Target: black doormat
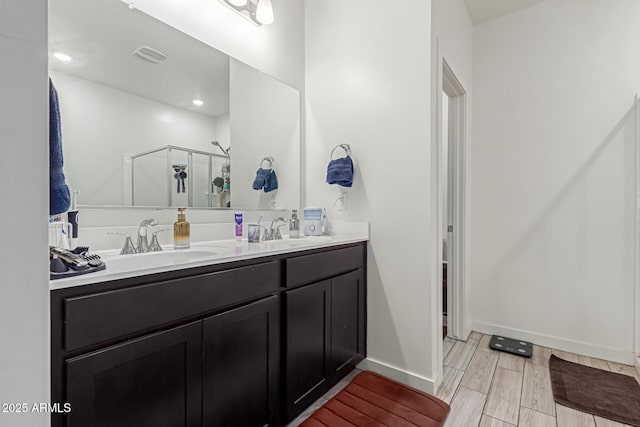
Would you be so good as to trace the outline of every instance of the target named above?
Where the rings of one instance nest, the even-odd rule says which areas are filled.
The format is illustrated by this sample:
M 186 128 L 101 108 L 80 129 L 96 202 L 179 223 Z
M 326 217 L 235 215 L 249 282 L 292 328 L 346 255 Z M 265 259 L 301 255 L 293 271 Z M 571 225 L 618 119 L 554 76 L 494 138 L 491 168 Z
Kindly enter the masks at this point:
M 554 399 L 557 403 L 568 407 L 633 426 L 640 426 L 640 386 L 634 377 L 594 368 L 570 362 L 551 355 L 549 362 L 549 368 Z
M 489 347 L 495 350 L 501 351 L 524 357 L 528 358 L 532 357 L 532 345 L 531 343 L 514 339 L 495 335 L 493 335 L 490 341 Z

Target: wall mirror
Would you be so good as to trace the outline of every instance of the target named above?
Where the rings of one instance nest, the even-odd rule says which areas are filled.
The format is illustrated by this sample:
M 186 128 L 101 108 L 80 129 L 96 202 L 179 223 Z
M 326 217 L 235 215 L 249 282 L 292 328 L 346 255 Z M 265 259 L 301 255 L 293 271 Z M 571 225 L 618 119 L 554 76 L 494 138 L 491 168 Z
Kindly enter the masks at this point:
M 287 208 L 299 206 L 300 186 L 300 96 L 299 91 L 139 11 L 120 0 L 51 0 L 49 11 L 49 39 L 50 75 L 59 97 L 66 178 L 70 189 L 80 189 L 80 205 L 119 207 L 131 206 L 160 207 L 186 206 L 200 208 Z M 277 190 L 267 192 L 253 189 L 257 169 L 271 166 L 277 177 Z

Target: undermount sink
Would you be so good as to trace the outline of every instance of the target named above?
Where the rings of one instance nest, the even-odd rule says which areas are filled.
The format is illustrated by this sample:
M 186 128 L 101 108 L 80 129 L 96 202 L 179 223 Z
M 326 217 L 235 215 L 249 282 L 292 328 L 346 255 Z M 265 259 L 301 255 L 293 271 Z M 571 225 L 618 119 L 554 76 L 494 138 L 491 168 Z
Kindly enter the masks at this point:
M 126 255 L 122 255 L 102 256 L 105 262 L 108 268 L 127 270 L 147 268 L 201 261 L 212 258 L 219 255 L 224 255 L 230 253 L 230 249 L 219 247 L 199 247 L 195 248 L 176 250 L 168 250 L 160 252 L 154 252 Z
M 107 271 L 130 271 L 192 263 L 228 256 L 234 253 L 234 247 L 221 246 L 207 246 L 197 243 L 188 249 L 173 249 L 170 245 L 160 252 L 151 252 L 138 254 L 118 255 L 118 250 L 98 252 L 106 264 Z M 250 250 L 298 248 L 331 242 L 333 238 L 326 236 L 300 236 L 300 238 L 290 238 L 286 237 L 280 240 L 263 241 L 255 246 L 249 245 Z

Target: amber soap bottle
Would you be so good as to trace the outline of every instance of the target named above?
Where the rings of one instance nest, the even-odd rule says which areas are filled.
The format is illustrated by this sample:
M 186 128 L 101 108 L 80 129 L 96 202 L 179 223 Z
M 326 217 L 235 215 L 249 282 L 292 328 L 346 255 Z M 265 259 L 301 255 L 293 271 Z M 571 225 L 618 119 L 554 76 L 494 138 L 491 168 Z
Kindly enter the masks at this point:
M 190 246 L 190 223 L 186 219 L 186 208 L 178 208 L 178 218 L 174 225 L 174 249 L 188 249 Z

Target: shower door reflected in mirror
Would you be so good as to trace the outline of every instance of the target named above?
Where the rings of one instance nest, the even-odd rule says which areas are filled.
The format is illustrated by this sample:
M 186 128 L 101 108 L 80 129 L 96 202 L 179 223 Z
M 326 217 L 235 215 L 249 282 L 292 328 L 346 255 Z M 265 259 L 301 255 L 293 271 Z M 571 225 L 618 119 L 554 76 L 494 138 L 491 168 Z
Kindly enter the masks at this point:
M 59 95 L 67 182 L 71 188 L 80 188 L 82 205 L 98 206 L 213 207 L 252 208 L 291 207 L 299 205 L 300 183 L 300 104 L 299 91 L 151 17 L 116 0 L 50 0 L 50 75 Z M 265 194 L 250 187 L 263 157 L 273 157 L 279 184 L 278 191 Z

